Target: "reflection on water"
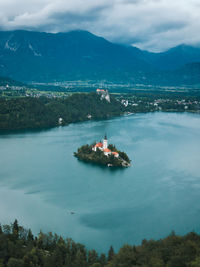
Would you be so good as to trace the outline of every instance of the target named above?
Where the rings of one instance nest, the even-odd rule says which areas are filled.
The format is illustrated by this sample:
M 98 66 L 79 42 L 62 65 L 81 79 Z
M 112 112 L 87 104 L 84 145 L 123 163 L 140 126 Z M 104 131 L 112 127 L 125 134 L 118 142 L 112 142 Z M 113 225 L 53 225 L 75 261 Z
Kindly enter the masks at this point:
M 36 234 L 41 229 L 45 232 L 52 231 L 72 238 L 76 241 L 84 243 L 89 247 L 105 252 L 112 243 L 117 250 L 123 243 L 140 243 L 142 239 L 159 238 L 166 236 L 173 230 L 180 234 L 193 230 L 199 231 L 200 211 L 197 204 L 200 196 L 200 156 L 199 152 L 200 142 L 200 116 L 193 114 L 161 113 L 141 114 L 104 121 L 80 123 L 52 129 L 47 131 L 22 132 L 0 135 L 0 217 L 2 223 L 8 223 L 17 218 L 21 224 L 32 228 Z M 107 133 L 109 141 L 128 154 L 132 160 L 132 166 L 124 170 L 101 167 L 79 161 L 72 154 L 81 145 L 98 141 Z

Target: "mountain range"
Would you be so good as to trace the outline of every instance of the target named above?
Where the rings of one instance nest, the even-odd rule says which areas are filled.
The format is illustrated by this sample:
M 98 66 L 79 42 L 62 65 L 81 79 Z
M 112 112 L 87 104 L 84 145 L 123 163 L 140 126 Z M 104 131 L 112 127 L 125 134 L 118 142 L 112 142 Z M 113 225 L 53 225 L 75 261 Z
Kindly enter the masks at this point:
M 189 85 L 200 84 L 200 48 L 186 45 L 181 45 L 161 53 L 153 53 L 141 50 L 136 47 L 112 43 L 103 38 L 86 31 L 78 31 L 65 32 L 57 34 L 27 31 L 0 31 L 0 76 L 6 76 L 24 82 L 47 82 L 77 80 L 105 80 L 113 82 L 125 82 L 162 85 Z

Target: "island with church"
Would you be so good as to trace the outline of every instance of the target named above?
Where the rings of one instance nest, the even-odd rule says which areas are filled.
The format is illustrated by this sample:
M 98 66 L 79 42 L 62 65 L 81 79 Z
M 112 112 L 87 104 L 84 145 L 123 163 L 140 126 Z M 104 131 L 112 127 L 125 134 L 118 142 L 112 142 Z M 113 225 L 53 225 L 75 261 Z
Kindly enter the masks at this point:
M 77 152 L 74 152 L 74 156 L 83 161 L 93 163 L 110 167 L 129 167 L 131 161 L 126 153 L 118 150 L 115 146 L 116 145 L 110 144 L 108 146 L 108 140 L 106 134 L 103 140 L 97 143 L 96 142 L 90 145 L 87 144 L 80 147 Z

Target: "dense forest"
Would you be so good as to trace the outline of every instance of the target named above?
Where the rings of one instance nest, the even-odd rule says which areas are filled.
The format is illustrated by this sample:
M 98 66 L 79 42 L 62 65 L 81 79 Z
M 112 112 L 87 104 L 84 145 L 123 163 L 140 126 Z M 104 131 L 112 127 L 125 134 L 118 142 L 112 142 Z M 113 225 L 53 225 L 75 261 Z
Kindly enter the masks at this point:
M 75 122 L 79 122 L 91 119 L 105 119 L 114 116 L 120 115 L 124 110 L 123 106 L 112 97 L 110 103 L 105 100 L 101 100 L 99 96 L 95 93 L 83 94 L 85 93 L 78 93 L 70 96 L 66 98 L 48 98 L 44 97 L 34 98 L 30 97 L 12 98 L 7 99 L 3 98 L 0 98 L 0 130 L 10 130 L 27 129 L 44 128 L 51 127 L 59 125 L 59 118 L 63 118 L 60 124 L 65 125 Z
M 67 95 L 63 96 L 54 95 L 38 96 L 35 91 L 35 97 L 0 97 L 0 131 L 5 131 L 25 129 L 33 129 L 53 127 L 60 125 L 66 125 L 70 123 L 90 120 L 105 119 L 127 113 L 156 112 L 154 111 L 173 112 L 191 112 L 200 113 L 200 96 L 195 92 L 191 94 L 186 93 L 182 94 L 174 93 L 160 93 L 155 91 L 153 92 L 136 92 L 128 94 L 120 94 L 110 95 L 111 99 L 110 103 L 104 99 L 102 100 L 95 92 L 87 93 L 75 93 L 68 96 Z M 62 118 L 61 122 L 58 118 Z
M 107 166 L 108 165 L 115 167 L 128 167 L 131 161 L 130 160 L 127 154 L 124 152 L 117 150 L 115 146 L 111 144 L 107 147 L 113 152 L 117 152 L 119 155 L 119 157 L 117 158 L 113 155 L 107 155 L 109 156 L 104 155 L 103 151 L 97 148 L 97 151 L 93 151 L 92 148 L 95 144 L 89 145 L 88 144 L 80 147 L 77 152 L 74 153 L 74 156 L 83 161 Z
M 84 245 L 75 242 L 70 238 L 65 239 L 62 237 L 51 233 L 45 234 L 41 232 L 36 236 L 33 235 L 30 229 L 28 230 L 18 224 L 16 219 L 13 224 L 0 226 L 0 267 L 200 267 L 200 236 L 196 233 L 192 232 L 184 236 L 178 236 L 173 232 L 167 237 L 158 241 L 152 240 L 143 240 L 141 245 L 125 245 L 120 249 L 118 253 L 115 253 L 113 247 L 111 246 L 107 254 L 103 254 L 99 255 L 95 250 L 87 250 Z

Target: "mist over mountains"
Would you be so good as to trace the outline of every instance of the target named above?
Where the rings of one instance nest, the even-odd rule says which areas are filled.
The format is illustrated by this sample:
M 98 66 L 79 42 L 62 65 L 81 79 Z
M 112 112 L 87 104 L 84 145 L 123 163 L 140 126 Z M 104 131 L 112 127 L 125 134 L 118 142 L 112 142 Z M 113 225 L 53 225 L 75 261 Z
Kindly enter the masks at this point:
M 113 82 L 126 82 L 159 85 L 191 85 L 200 84 L 200 48 L 185 45 L 181 45 L 161 53 L 152 53 L 147 51 L 143 51 L 135 47 L 116 44 L 110 42 L 87 31 L 74 31 L 66 33 L 59 33 L 55 34 L 26 31 L 0 31 L 0 76 L 7 76 L 13 79 L 25 82 L 46 82 L 76 80 L 105 80 Z

